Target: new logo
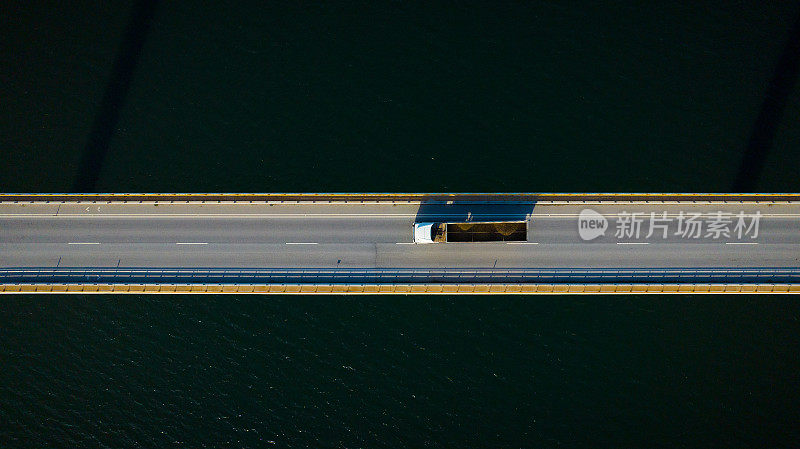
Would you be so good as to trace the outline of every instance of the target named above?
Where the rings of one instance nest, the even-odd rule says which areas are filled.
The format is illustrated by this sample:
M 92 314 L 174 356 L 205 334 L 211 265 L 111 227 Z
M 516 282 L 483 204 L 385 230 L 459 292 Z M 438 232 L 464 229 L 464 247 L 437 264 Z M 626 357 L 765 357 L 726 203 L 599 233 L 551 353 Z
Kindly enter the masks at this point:
M 603 215 L 591 209 L 585 209 L 580 212 L 578 222 L 578 229 L 581 239 L 585 241 L 591 241 L 605 234 L 608 227 L 608 221 Z

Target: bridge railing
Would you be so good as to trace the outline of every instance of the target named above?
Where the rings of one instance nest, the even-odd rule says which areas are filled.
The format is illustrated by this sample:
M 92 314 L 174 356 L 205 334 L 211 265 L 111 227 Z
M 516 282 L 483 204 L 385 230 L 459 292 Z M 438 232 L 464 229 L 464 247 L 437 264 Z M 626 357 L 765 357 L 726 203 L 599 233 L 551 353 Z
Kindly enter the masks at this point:
M 600 269 L 586 268 L 541 269 L 517 268 L 502 269 L 494 268 L 427 268 L 328 268 L 300 269 L 196 268 L 192 269 L 170 268 L 46 268 L 21 268 L 0 268 L 0 284 L 26 284 L 40 283 L 63 284 L 311 284 L 522 284 L 530 283 L 567 284 L 652 284 L 721 283 L 740 284 L 749 283 L 762 284 L 773 283 L 800 284 L 800 267 L 768 268 L 607 268 Z
M 604 201 L 657 201 L 770 202 L 800 202 L 800 194 L 796 193 L 112 193 L 90 194 L 40 193 L 42 194 L 10 193 L 0 195 L 0 202 L 327 202 L 412 202 L 435 201 L 501 202 Z
M 219 294 L 365 294 L 369 295 L 382 294 L 434 294 L 590 294 L 800 294 L 800 284 L 712 284 L 260 284 L 243 284 L 239 285 L 223 284 L 20 284 L 0 284 L 0 293 L 11 294 L 37 293 L 42 294 L 62 293 L 85 294 L 198 294 L 202 293 Z

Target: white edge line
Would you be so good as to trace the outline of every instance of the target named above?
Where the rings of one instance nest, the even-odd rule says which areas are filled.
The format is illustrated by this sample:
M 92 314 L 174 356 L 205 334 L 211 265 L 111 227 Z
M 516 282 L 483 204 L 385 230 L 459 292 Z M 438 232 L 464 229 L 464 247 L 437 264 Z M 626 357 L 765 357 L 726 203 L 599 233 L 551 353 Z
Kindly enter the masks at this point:
M 313 242 L 287 242 L 284 244 L 289 245 L 316 245 L 319 243 Z
M 71 245 L 100 245 L 100 242 L 69 242 L 66 244 Z
M 33 213 L 0 213 L 0 218 L 26 218 L 31 217 L 41 219 L 45 218 L 58 219 L 75 218 L 90 219 L 115 218 L 222 218 L 226 219 L 237 218 L 318 218 L 335 217 L 339 218 L 360 217 L 387 218 L 399 218 L 416 217 L 417 213 L 401 213 L 397 214 L 377 213 L 274 213 L 270 214 L 258 213 L 155 213 L 148 214 L 136 213 L 128 213 L 76 214 L 60 213 L 56 215 L 49 213 Z M 535 212 L 525 215 L 531 219 L 564 218 L 578 218 L 580 214 Z M 798 218 L 800 214 L 763 213 L 759 216 L 763 219 L 790 218 Z M 702 218 L 713 218 L 717 212 L 713 211 L 693 212 L 691 213 L 699 213 Z M 477 214 L 472 216 L 479 218 L 485 215 L 497 216 L 516 217 L 521 214 Z M 608 218 L 620 218 L 620 213 L 605 213 L 604 216 Z M 441 214 L 440 217 L 457 217 L 461 214 Z M 672 219 L 677 218 L 679 214 L 671 213 L 665 217 Z M 745 218 L 754 218 L 755 214 L 749 213 L 744 215 Z M 637 214 L 641 214 L 646 218 L 649 212 L 636 212 Z M 738 216 L 733 212 L 726 212 L 732 214 L 734 218 Z M 656 218 L 662 218 L 659 214 Z
M 506 244 L 517 245 L 537 245 L 540 243 L 536 242 L 505 242 Z
M 622 245 L 647 245 L 650 243 L 648 242 L 618 242 L 615 244 Z
M 759 243 L 757 242 L 725 242 L 725 244 L 730 245 L 756 245 Z
M 205 242 L 176 242 L 176 245 L 206 245 L 209 243 Z
M 397 245 L 413 245 L 416 243 L 412 242 L 396 242 Z

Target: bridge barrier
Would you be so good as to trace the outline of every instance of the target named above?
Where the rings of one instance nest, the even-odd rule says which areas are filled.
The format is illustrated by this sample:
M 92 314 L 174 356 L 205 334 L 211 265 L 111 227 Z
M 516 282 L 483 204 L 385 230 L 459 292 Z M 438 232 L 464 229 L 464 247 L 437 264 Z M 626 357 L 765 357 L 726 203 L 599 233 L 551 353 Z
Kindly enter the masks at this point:
M 197 294 L 201 293 L 226 294 L 402 294 L 666 294 L 800 294 L 800 285 L 794 284 L 271 284 L 267 285 L 261 284 L 199 284 L 190 285 L 184 284 L 0 284 L 0 294 L 13 294 L 73 293 L 82 294 Z
M 411 202 L 432 201 L 511 202 L 553 202 L 584 201 L 588 202 L 609 201 L 646 201 L 661 202 L 665 201 L 730 202 L 800 202 L 800 194 L 796 193 L 96 193 L 71 194 L 59 193 L 45 193 L 31 194 L 19 193 L 17 194 L 0 194 L 0 202 L 96 202 L 100 203 L 119 202 Z
M 690 284 L 694 285 L 717 284 L 800 284 L 800 267 L 752 268 L 730 268 L 716 267 L 694 268 L 537 268 L 533 269 L 515 268 L 461 268 L 457 269 L 435 268 L 314 268 L 292 269 L 268 268 L 129 268 L 104 267 L 86 268 L 64 267 L 19 267 L 0 269 L 0 284 L 59 284 L 176 285 L 358 285 L 387 284 L 399 285 L 412 284 L 430 285 L 438 284 L 474 285 L 555 284 Z

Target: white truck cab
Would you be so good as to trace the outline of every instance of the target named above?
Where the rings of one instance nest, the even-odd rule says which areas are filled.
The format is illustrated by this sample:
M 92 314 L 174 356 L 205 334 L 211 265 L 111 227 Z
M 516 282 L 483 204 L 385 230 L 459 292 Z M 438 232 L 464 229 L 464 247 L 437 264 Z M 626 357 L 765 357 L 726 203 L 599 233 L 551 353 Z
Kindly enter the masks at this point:
M 435 223 L 414 223 L 414 243 L 426 244 L 427 243 L 434 243 L 432 234 L 434 227 Z

